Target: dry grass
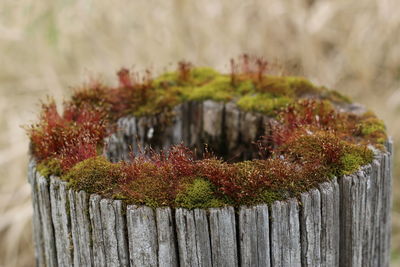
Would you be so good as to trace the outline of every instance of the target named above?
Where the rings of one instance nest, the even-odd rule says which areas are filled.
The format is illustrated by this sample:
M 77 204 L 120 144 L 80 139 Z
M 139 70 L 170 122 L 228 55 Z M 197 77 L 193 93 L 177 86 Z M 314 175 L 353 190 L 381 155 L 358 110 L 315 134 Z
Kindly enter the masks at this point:
M 180 59 L 190 60 L 198 65 L 210 65 L 223 70 L 228 68 L 228 59 L 245 51 L 279 61 L 287 68 L 310 77 L 314 81 L 339 90 L 376 111 L 386 122 L 398 148 L 400 143 L 400 47 L 397 40 L 400 35 L 400 19 L 397 0 L 365 0 L 361 1 L 333 0 L 318 1 L 310 0 L 282 0 L 256 1 L 228 0 L 186 1 L 182 0 L 158 1 L 98 0 L 94 1 L 12 0 L 2 0 L 0 4 L 0 217 L 0 266 L 33 266 L 30 218 L 32 212 L 29 200 L 30 190 L 26 183 L 27 139 L 19 126 L 35 119 L 38 100 L 48 94 L 55 96 L 58 101 L 62 101 L 62 95 L 68 95 L 69 86 L 79 85 L 86 77 L 101 74 L 105 81 L 111 81 L 116 70 L 122 66 L 140 68 L 150 67 L 157 71 Z M 400 188 L 399 167 L 396 171 L 393 219 L 394 227 L 393 236 L 394 266 L 400 252 Z M 400 166 L 400 157 L 396 157 L 397 166 Z

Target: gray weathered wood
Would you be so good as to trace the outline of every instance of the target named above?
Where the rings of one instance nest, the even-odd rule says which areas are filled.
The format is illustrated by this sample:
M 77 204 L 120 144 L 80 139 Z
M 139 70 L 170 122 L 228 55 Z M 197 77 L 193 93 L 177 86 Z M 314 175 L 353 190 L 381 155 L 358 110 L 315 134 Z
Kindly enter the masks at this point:
M 235 103 L 231 102 L 230 102 L 225 105 L 225 129 L 227 141 L 228 149 L 231 150 L 235 149 L 238 145 L 239 141 L 240 117 L 240 113 Z
M 89 216 L 88 195 L 83 191 L 77 192 L 70 188 L 69 193 L 71 224 L 71 231 L 72 235 L 73 245 L 74 266 L 89 266 L 89 267 L 93 265 L 93 260 L 91 244 L 91 232 Z
M 101 215 L 100 204 L 101 196 L 94 194 L 89 197 L 89 210 L 91 227 L 92 231 L 93 265 L 96 266 L 106 266 L 107 261 L 106 260 L 106 250 L 105 243 L 103 235 L 102 220 Z
M 365 220 L 364 233 L 362 238 L 363 243 L 362 256 L 362 265 L 367 267 L 369 266 L 373 266 L 374 260 L 375 239 L 374 238 L 374 228 L 378 218 L 376 217 L 377 211 L 377 191 L 376 180 L 373 174 L 373 165 L 369 165 L 363 169 L 364 175 L 366 180 L 365 199 L 365 215 L 364 222 Z
M 174 222 L 172 216 L 172 210 L 168 207 L 166 208 L 157 208 L 156 211 L 157 233 L 158 249 L 158 258 L 159 262 L 158 267 L 173 267 L 178 266 L 178 262 L 177 249 L 175 240 L 175 233 Z
M 57 266 L 57 254 L 56 247 L 54 230 L 53 226 L 51 210 L 51 203 L 49 189 L 49 184 L 48 180 L 37 172 L 36 177 L 38 185 L 38 189 L 39 211 L 41 216 L 43 243 L 45 258 L 45 262 L 47 266 Z
M 271 262 L 272 266 L 283 267 L 292 267 L 301 266 L 301 252 L 300 237 L 299 214 L 299 207 L 296 199 L 291 199 L 287 201 L 276 201 L 271 206 L 271 229 L 270 227 L 271 235 Z
M 321 237 L 321 200 L 320 193 L 317 189 L 313 189 L 308 192 L 302 193 L 300 197 L 301 201 L 300 223 L 301 237 L 301 248 L 302 266 L 321 266 L 321 245 L 320 241 Z
M 85 192 L 76 192 L 72 189 L 67 190 L 67 184 L 55 177 L 48 180 L 36 173 L 34 162 L 29 163 L 28 180 L 32 186 L 33 220 L 36 260 L 37 266 L 239 266 L 350 266 L 388 266 L 390 258 L 392 167 L 393 145 L 390 140 L 386 144 L 387 152 L 374 149 L 375 155 L 374 161 L 352 174 L 320 184 L 317 188 L 300 195 L 299 200 L 276 201 L 269 207 L 265 205 L 239 208 L 237 218 L 233 207 L 216 208 L 208 210 L 194 210 L 163 208 L 153 210 L 148 207 L 127 206 L 126 213 L 120 200 L 103 199 L 97 195 L 88 196 Z M 108 138 L 107 156 L 113 161 L 126 160 L 132 148 L 136 154 L 140 146 L 144 148 L 152 146 L 156 151 L 181 142 L 196 147 L 205 142 L 209 144 L 211 149 L 225 156 L 246 159 L 254 157 L 255 150 L 251 144 L 267 127 L 265 123 L 271 121 L 268 116 L 238 110 L 235 104 L 206 101 L 185 103 L 175 108 L 177 115 L 167 128 L 161 127 L 162 116 L 132 117 L 121 118 L 118 122 L 118 132 Z
M 203 102 L 203 130 L 207 137 L 208 136 L 213 140 L 215 140 L 221 136 L 222 132 L 222 125 L 224 105 L 225 104 L 209 100 L 207 100 Z
M 179 143 L 183 142 L 183 135 L 182 112 L 182 107 L 181 105 L 177 105 L 173 110 L 173 111 L 175 115 L 172 122 L 172 130 L 171 143 L 174 144 L 181 144 Z
M 393 159 L 394 148 L 392 139 L 389 137 L 387 143 L 388 159 L 387 157 L 388 163 L 386 166 L 386 174 L 385 172 L 386 177 L 387 191 L 386 190 L 387 212 L 387 221 L 388 219 L 387 229 L 386 236 L 387 234 L 386 241 L 386 255 L 384 256 L 387 260 L 387 264 L 389 265 L 390 258 L 391 254 L 391 244 L 392 220 L 392 216 L 393 196 L 392 191 L 393 193 L 393 163 L 394 157 Z
M 179 208 L 175 212 L 177 237 L 179 253 L 180 266 L 212 266 L 211 259 L 211 249 L 209 237 L 209 229 L 207 220 L 206 211 L 198 209 L 190 210 Z
M 145 266 L 158 266 L 157 249 L 157 232 L 154 214 L 153 210 L 148 207 L 138 207 L 133 205 L 127 206 L 127 226 L 129 245 L 130 266 L 144 267 Z
M 240 208 L 239 215 L 239 222 L 240 254 L 240 260 L 241 266 L 253 266 L 266 267 L 270 266 L 269 222 L 268 209 L 268 205 L 259 205 L 251 208 L 245 207 Z
M 381 157 L 377 156 L 370 165 L 372 166 L 371 173 L 371 180 L 373 187 L 374 185 L 374 190 L 366 193 L 370 193 L 372 199 L 369 201 L 367 197 L 367 202 L 371 202 L 372 207 L 374 215 L 372 216 L 373 221 L 369 222 L 372 224 L 371 229 L 372 232 L 371 235 L 372 244 L 370 244 L 371 248 L 371 252 L 369 266 L 379 266 L 381 263 L 380 249 L 381 245 L 380 243 L 381 225 L 382 202 L 381 197 L 382 199 L 381 181 L 382 180 L 381 173 Z
M 43 240 L 42 220 L 40 212 L 39 193 L 38 189 L 36 173 L 36 165 L 35 160 L 31 159 L 28 166 L 28 181 L 31 185 L 31 189 L 33 212 L 32 225 L 33 223 L 33 236 L 35 251 L 36 266 L 43 266 L 45 263 L 44 253 Z
M 365 225 L 365 213 L 366 191 L 367 186 L 363 171 L 359 171 L 355 174 L 344 176 L 341 180 L 341 216 L 341 223 L 340 264 L 343 266 L 362 266 L 362 259 L 363 241 Z
M 56 177 L 50 177 L 50 193 L 51 203 L 52 219 L 54 228 L 56 245 L 58 265 L 61 266 L 71 266 L 73 263 L 71 232 L 71 227 L 69 213 L 70 213 L 68 195 L 67 184 Z
M 201 139 L 203 128 L 203 104 L 204 103 L 195 101 L 196 102 L 189 102 L 189 141 L 188 145 L 192 147 L 202 145 L 201 143 Z
M 211 240 L 212 262 L 212 266 L 238 266 L 238 257 L 237 244 L 236 231 L 235 212 L 232 207 L 225 207 L 223 208 L 214 208 L 210 209 L 210 234 Z
M 326 182 L 319 185 L 319 188 L 321 200 L 321 235 L 320 242 L 321 250 L 320 248 L 321 256 L 321 267 L 339 266 L 340 232 L 340 192 L 338 183 L 336 178 L 330 182 Z
M 390 220 L 391 204 L 391 184 L 389 154 L 384 152 L 382 156 L 381 166 L 381 170 L 382 200 L 381 233 L 381 252 L 380 254 L 382 258 L 381 265 L 384 267 L 389 266 L 390 262 L 389 263 L 390 257 L 390 242 L 391 224 Z
M 129 261 L 128 256 L 128 251 L 126 237 L 125 233 L 126 231 L 126 225 L 124 216 L 122 214 L 122 203 L 120 200 L 100 199 L 101 222 L 103 231 L 103 239 L 104 243 L 107 266 L 127 266 Z

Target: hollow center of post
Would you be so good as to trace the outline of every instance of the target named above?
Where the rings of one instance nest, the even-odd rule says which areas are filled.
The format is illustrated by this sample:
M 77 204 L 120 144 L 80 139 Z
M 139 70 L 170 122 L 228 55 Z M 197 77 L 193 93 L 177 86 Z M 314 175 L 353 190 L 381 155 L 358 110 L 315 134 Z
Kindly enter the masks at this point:
M 268 122 L 271 118 L 262 114 L 242 111 L 232 102 L 225 103 L 208 100 L 201 102 L 187 102 L 176 106 L 172 112 L 150 116 L 138 117 L 125 117 L 118 120 L 117 125 L 117 131 L 106 140 L 106 155 L 110 161 L 115 162 L 122 160 L 129 160 L 132 154 L 136 155 L 151 148 L 155 151 L 166 150 L 174 145 L 182 144 L 192 149 L 200 158 L 205 152 L 209 152 L 229 162 L 233 162 L 258 158 L 258 150 L 255 142 L 266 133 Z

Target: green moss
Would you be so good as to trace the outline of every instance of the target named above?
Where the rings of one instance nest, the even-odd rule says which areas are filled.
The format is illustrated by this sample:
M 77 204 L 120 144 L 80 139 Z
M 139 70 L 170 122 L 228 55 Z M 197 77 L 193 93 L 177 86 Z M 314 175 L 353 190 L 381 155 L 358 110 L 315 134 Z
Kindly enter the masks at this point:
M 233 90 L 229 76 L 221 76 L 223 75 L 217 77 L 208 83 L 198 87 L 188 88 L 186 93 L 189 100 L 194 100 L 198 101 L 205 100 L 209 99 L 217 101 L 230 101 L 233 97 Z
M 266 190 L 260 194 L 260 198 L 262 203 L 271 204 L 276 201 L 278 200 L 282 200 L 284 198 L 284 194 L 283 194 L 279 192 L 268 190 Z
M 224 205 L 223 201 L 215 197 L 213 186 L 209 181 L 202 179 L 198 178 L 193 181 L 193 183 L 186 186 L 185 190 L 177 195 L 175 201 L 177 206 L 187 208 L 187 209 L 202 208 L 219 207 Z
M 237 101 L 237 105 L 243 110 L 248 111 L 261 112 L 272 116 L 274 111 L 285 106 L 289 104 L 293 101 L 291 98 L 283 96 L 279 97 L 274 97 L 270 95 L 266 94 L 260 94 L 256 95 L 246 95 L 242 97 Z
M 244 80 L 239 83 L 236 89 L 237 92 L 241 95 L 243 95 L 255 92 L 255 90 L 256 86 L 252 80 Z
M 321 95 L 323 99 L 325 99 L 329 100 L 333 102 L 340 103 L 352 103 L 351 99 L 346 96 L 345 96 L 334 90 L 329 90 L 325 88 L 323 88 L 322 92 L 321 90 Z
M 251 205 L 261 203 L 269 203 L 295 196 L 335 176 L 352 173 L 372 160 L 372 153 L 365 144 L 382 144 L 387 140 L 384 123 L 371 114 L 361 116 L 337 111 L 334 104 L 351 101 L 337 92 L 316 86 L 302 77 L 261 76 L 254 72 L 228 75 L 221 74 L 210 68 L 191 68 L 190 64 L 181 64 L 177 71 L 165 73 L 153 80 L 115 88 L 100 87 L 84 90 L 74 95 L 72 101 L 79 115 L 85 106 L 98 108 L 108 114 L 112 120 L 131 113 L 137 117 L 156 114 L 160 127 L 156 129 L 152 142 L 156 142 L 173 115 L 173 107 L 185 101 L 234 101 L 241 110 L 274 115 L 276 110 L 282 110 L 271 124 L 265 140 L 260 140 L 260 159 L 249 161 L 230 163 L 215 158 L 196 160 L 182 150 L 165 157 L 157 154 L 152 158 L 146 157 L 130 163 L 110 163 L 103 157 L 91 158 L 78 163 L 62 177 L 72 188 L 124 200 L 129 203 L 153 207 L 168 206 L 184 207 L 189 209 L 217 207 L 225 205 Z M 54 159 L 41 162 L 37 167 L 39 172 L 47 178 L 52 174 L 61 175 L 60 162 Z M 49 120 L 43 120 L 42 130 L 48 125 L 61 124 L 58 114 L 47 111 Z M 55 132 L 49 131 L 49 140 L 43 138 L 47 135 L 41 134 L 31 140 L 33 144 L 41 142 L 47 145 L 47 141 L 55 138 Z M 74 133 L 78 115 L 70 113 L 72 126 L 67 129 Z M 60 140 L 68 139 L 69 144 L 74 144 L 74 138 L 61 132 Z M 50 158 L 60 152 L 55 149 L 39 159 Z M 99 144 L 97 153 L 101 154 L 102 146 Z M 55 144 L 50 147 L 58 148 L 63 146 Z
M 119 165 L 110 162 L 101 156 L 97 156 L 99 157 L 90 158 L 80 162 L 73 167 L 66 175 L 62 176 L 62 179 L 68 181 L 70 186 L 76 189 L 83 190 L 89 193 L 100 193 L 108 195 L 113 192 L 113 191 L 118 184 L 118 180 L 122 178 L 122 173 Z
M 152 85 L 157 88 L 158 87 L 164 87 L 171 86 L 175 86 L 179 84 L 179 74 L 176 72 L 168 72 L 161 75 L 155 79 L 153 80 Z
M 315 94 L 320 93 L 321 89 L 312 84 L 312 83 L 304 78 L 300 77 L 288 76 L 267 76 L 263 81 L 259 88 L 259 91 L 276 95 L 281 95 L 290 97 L 294 98 L 295 97 L 299 97 L 310 94 Z
M 218 72 L 211 68 L 205 67 L 199 67 L 191 70 L 191 82 L 195 85 L 202 85 L 216 78 L 216 77 L 222 75 L 218 73 Z
M 386 130 L 386 128 L 382 120 L 380 120 L 376 118 L 369 118 L 361 123 L 360 125 L 361 129 L 361 134 L 365 136 L 370 135 L 377 132 L 385 132 Z
M 43 177 L 48 178 L 51 176 L 49 175 L 61 176 L 63 172 L 61 167 L 60 162 L 58 159 L 53 158 L 51 159 L 45 160 L 39 163 L 36 168 L 37 170 Z
M 353 173 L 361 167 L 373 161 L 373 152 L 369 149 L 363 146 L 353 145 L 348 145 L 345 150 L 344 154 L 341 157 L 340 161 L 341 165 L 340 168 L 341 174 L 349 174 Z
M 342 170 L 343 174 L 350 174 L 359 169 L 359 168 L 363 162 L 364 161 L 362 157 L 358 155 L 352 154 L 348 153 L 350 154 L 345 154 L 345 155 L 341 157 Z

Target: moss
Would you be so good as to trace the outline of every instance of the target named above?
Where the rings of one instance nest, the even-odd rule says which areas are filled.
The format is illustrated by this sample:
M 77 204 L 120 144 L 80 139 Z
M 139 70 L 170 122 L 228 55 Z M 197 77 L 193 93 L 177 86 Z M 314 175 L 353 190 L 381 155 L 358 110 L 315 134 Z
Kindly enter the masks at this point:
M 252 80 L 244 80 L 239 83 L 236 89 L 236 90 L 239 94 L 244 95 L 255 92 L 255 90 L 256 86 Z
M 258 90 L 262 92 L 269 93 L 276 95 L 281 95 L 290 97 L 294 98 L 295 97 L 299 97 L 310 94 L 315 94 L 320 93 L 321 89 L 312 84 L 312 83 L 304 78 L 300 77 L 288 76 L 287 77 L 281 76 L 267 76 L 263 81 L 260 86 Z
M 220 199 L 216 198 L 213 186 L 210 181 L 204 180 L 206 179 L 197 178 L 190 184 L 186 186 L 185 190 L 177 195 L 175 201 L 177 206 L 189 209 L 200 208 L 204 208 L 219 207 L 224 205 L 224 202 Z
M 336 176 L 352 173 L 372 160 L 372 152 L 367 148 L 367 144 L 380 145 L 387 139 L 383 122 L 370 113 L 360 116 L 350 113 L 340 112 L 336 109 L 337 103 L 350 102 L 347 98 L 334 91 L 316 86 L 302 77 L 263 76 L 263 71 L 256 72 L 249 70 L 228 75 L 221 74 L 211 68 L 192 68 L 190 63 L 182 62 L 177 71 L 163 74 L 155 79 L 130 84 L 129 77 L 120 77 L 120 85 L 116 88 L 97 86 L 76 92 L 66 107 L 62 116 L 58 115 L 55 104 L 46 108 L 39 124 L 31 128 L 30 135 L 34 154 L 41 163 L 36 167 L 46 178 L 52 174 L 61 174 L 60 159 L 84 160 L 75 165 L 76 160 L 66 169 L 62 160 L 61 165 L 66 173 L 62 176 L 73 188 L 123 200 L 127 203 L 142 204 L 152 207 L 173 206 L 189 208 L 207 208 L 225 205 L 249 205 L 261 203 L 270 203 L 296 195 Z M 156 115 L 160 127 L 155 129 L 153 144 L 174 116 L 172 111 L 175 106 L 185 101 L 200 101 L 204 100 L 234 101 L 241 110 L 277 115 L 269 126 L 268 136 L 259 142 L 260 159 L 236 163 L 225 162 L 214 157 L 197 160 L 188 153 L 189 149 L 174 150 L 169 154 L 156 154 L 149 157 L 138 158 L 128 163 L 112 163 L 100 156 L 103 140 L 117 118 L 131 114 L 137 116 Z M 80 132 L 93 134 L 93 154 L 81 144 L 87 142 L 85 134 L 81 137 Z M 110 123 L 97 127 L 105 119 Z
M 363 163 L 363 159 L 361 156 L 349 153 L 341 157 L 341 163 L 343 167 L 342 171 L 344 175 L 345 174 L 350 174 L 357 170 L 361 165 Z
M 283 193 L 275 191 L 267 190 L 266 190 L 260 194 L 260 199 L 262 203 L 271 204 L 276 201 L 284 199 L 285 195 Z
M 370 135 L 377 132 L 385 132 L 386 128 L 382 120 L 380 120 L 376 118 L 369 118 L 365 120 L 359 125 L 361 129 L 361 134 L 364 136 Z
M 112 163 L 107 160 L 101 156 L 97 156 L 99 157 L 90 158 L 80 162 L 73 167 L 66 175 L 62 176 L 62 179 L 68 181 L 70 186 L 76 189 L 83 190 L 89 193 L 98 193 L 108 195 L 112 194 L 115 188 L 118 184 L 118 181 L 123 177 L 120 166 L 118 164 Z
M 323 87 L 323 90 L 321 91 L 321 95 L 323 99 L 326 99 L 336 103 L 352 103 L 351 99 L 346 96 L 345 96 L 334 90 L 330 90 Z
M 230 78 L 227 76 L 221 76 L 223 75 L 217 77 L 208 83 L 204 85 L 192 88 L 188 88 L 186 93 L 189 100 L 195 100 L 197 101 L 211 99 L 217 101 L 230 101 L 233 97 L 233 89 L 231 85 Z
M 207 67 L 199 67 L 191 70 L 191 82 L 195 85 L 202 85 L 216 78 L 216 77 L 222 75 L 218 73 L 218 72 L 211 68 Z
M 51 158 L 51 159 L 44 160 L 38 164 L 36 168 L 37 170 L 43 177 L 48 178 L 51 176 L 49 175 L 61 176 L 63 172 L 61 166 L 60 162 L 59 160 L 55 158 Z
M 152 81 L 152 85 L 157 88 L 158 87 L 163 87 L 174 86 L 179 85 L 179 74 L 176 72 L 168 72 L 161 75 Z
M 273 115 L 275 110 L 279 109 L 289 104 L 293 101 L 292 99 L 284 96 L 278 97 L 274 97 L 270 95 L 266 94 L 260 94 L 256 95 L 247 95 L 242 97 L 237 101 L 237 105 L 243 110 L 247 111 L 260 112 L 270 115 Z
M 367 113 L 363 114 L 357 126 L 358 131 L 360 136 L 364 139 L 364 142 L 375 144 L 383 145 L 385 143 L 387 139 L 386 128 L 383 121 L 379 119 L 371 112 L 365 112 Z
M 341 156 L 340 163 L 341 163 L 340 170 L 341 174 L 349 174 L 353 173 L 357 170 L 362 166 L 372 162 L 373 158 L 373 152 L 369 149 L 363 146 L 352 145 L 348 145 L 345 150 L 344 154 Z

